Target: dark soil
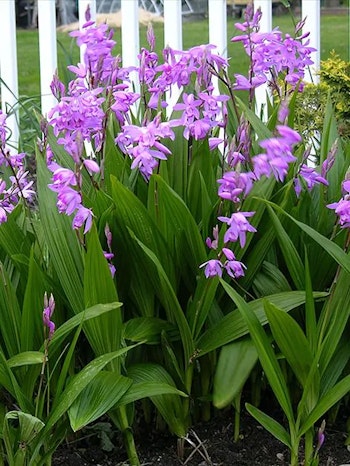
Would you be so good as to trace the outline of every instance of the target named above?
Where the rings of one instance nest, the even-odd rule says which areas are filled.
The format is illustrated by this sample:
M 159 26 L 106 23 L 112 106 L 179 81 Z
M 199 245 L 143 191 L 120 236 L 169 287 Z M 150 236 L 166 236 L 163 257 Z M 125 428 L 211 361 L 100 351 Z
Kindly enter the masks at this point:
M 184 443 L 184 455 L 182 461 L 177 454 L 177 439 L 169 434 L 161 434 L 150 429 L 134 433 L 141 464 L 145 466 L 229 466 L 233 465 L 242 466 L 287 466 L 289 459 L 288 451 L 285 446 L 278 441 L 261 427 L 247 414 L 242 415 L 241 424 L 241 438 L 237 443 L 233 443 L 233 423 L 232 412 L 218 414 L 209 423 L 201 423 L 195 426 Z M 126 454 L 118 437 L 111 437 L 115 447 L 109 453 L 103 450 L 98 442 L 101 435 L 96 428 L 93 435 L 90 430 L 87 438 L 75 441 L 60 448 L 54 456 L 53 466 L 128 466 Z M 326 440 L 320 452 L 320 461 L 319 466 L 350 466 L 350 452 L 344 444 L 346 437 L 345 420 L 336 427 L 326 427 Z

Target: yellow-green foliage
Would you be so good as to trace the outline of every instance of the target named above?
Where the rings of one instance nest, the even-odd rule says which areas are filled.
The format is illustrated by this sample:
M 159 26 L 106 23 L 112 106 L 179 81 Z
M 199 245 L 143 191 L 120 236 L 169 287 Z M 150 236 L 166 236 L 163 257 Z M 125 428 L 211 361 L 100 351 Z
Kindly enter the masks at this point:
M 326 84 L 321 83 L 317 85 L 311 84 L 305 84 L 303 92 L 298 94 L 296 108 L 296 116 L 297 128 L 303 135 L 307 139 L 311 138 L 323 128 L 324 112 L 328 96 L 329 88 Z
M 329 59 L 322 61 L 321 66 L 320 74 L 322 82 L 329 86 L 330 91 L 334 106 L 337 114 L 340 119 L 350 120 L 350 63 L 343 60 L 333 51 Z
M 297 101 L 297 118 L 299 129 L 305 136 L 311 136 L 322 129 L 323 123 L 325 105 L 329 94 L 334 108 L 338 124 L 340 134 L 344 136 L 350 136 L 350 63 L 343 60 L 333 51 L 329 58 L 321 62 L 320 77 L 320 83 L 316 85 L 310 84 L 305 85 L 304 92 L 299 95 Z

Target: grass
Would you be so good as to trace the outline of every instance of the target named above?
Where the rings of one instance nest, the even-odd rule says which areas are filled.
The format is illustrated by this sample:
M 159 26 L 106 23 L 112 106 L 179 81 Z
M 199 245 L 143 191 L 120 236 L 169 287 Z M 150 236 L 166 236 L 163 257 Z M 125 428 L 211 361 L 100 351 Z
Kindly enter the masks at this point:
M 19 70 L 19 91 L 21 96 L 39 96 L 39 67 L 38 34 L 37 30 L 17 30 L 17 43 Z M 326 59 L 329 55 L 330 51 L 334 50 L 345 60 L 349 60 L 348 17 L 344 16 L 321 16 L 321 59 Z M 65 33 L 58 33 L 57 37 L 58 43 L 58 67 L 60 76 L 64 77 L 63 73 L 67 73 L 66 68 L 67 64 L 79 62 L 79 51 L 72 39 Z M 209 41 L 208 30 L 208 24 L 206 20 L 190 22 L 185 22 L 183 26 L 183 44 L 185 49 Z M 233 20 L 228 20 L 228 54 L 231 58 L 230 62 L 232 73 L 238 73 L 245 74 L 248 66 L 248 60 L 240 44 L 229 43 L 230 38 L 235 34 Z M 288 16 L 274 17 L 274 26 L 279 26 L 283 32 L 293 32 L 292 19 Z M 160 53 L 163 41 L 163 25 L 157 22 L 154 26 L 158 47 L 158 53 Z M 120 30 L 116 30 L 115 38 L 117 42 L 116 53 L 121 53 L 120 38 Z M 146 28 L 141 26 L 140 34 L 141 46 L 145 46 Z

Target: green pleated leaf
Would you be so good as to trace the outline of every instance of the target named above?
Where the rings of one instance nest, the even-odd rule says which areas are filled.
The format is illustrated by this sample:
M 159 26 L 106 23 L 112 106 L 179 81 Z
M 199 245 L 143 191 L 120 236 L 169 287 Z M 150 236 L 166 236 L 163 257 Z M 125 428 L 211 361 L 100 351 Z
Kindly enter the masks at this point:
M 111 176 L 113 176 L 122 182 L 125 182 L 128 178 L 130 174 L 130 161 L 128 157 L 121 153 L 118 147 L 115 143 L 115 134 L 114 120 L 112 116 L 109 119 L 106 132 L 106 140 L 103 146 L 104 154 L 104 177 L 106 189 L 107 193 L 111 193 Z
M 255 182 L 249 196 L 244 199 L 242 207 L 241 206 L 242 211 L 251 212 L 255 212 L 253 217 L 251 219 L 251 223 L 260 233 L 261 227 L 261 223 L 264 218 L 265 209 L 261 209 L 261 204 L 258 198 L 270 199 L 276 184 L 276 181 L 274 177 L 263 178 Z M 249 260 L 249 264 L 245 277 L 241 277 L 246 281 L 252 281 L 251 273 L 253 275 L 258 270 L 260 265 L 265 259 L 267 253 L 274 238 L 274 234 L 270 234 L 268 243 L 264 249 L 259 251 L 261 255 L 256 254 L 255 248 L 250 247 L 251 242 L 255 236 L 254 234 L 248 234 L 244 248 L 240 248 L 237 243 L 235 251 L 237 259 L 242 260 L 244 256 L 244 262 L 246 262 L 246 256 Z M 254 261 L 254 269 L 250 263 L 252 253 L 255 256 Z
M 221 319 L 218 323 L 207 330 L 196 343 L 196 347 L 200 349 L 199 357 L 200 356 L 235 340 L 243 336 L 248 334 L 248 328 L 245 321 L 240 313 L 235 309 Z M 280 293 L 273 295 L 266 296 L 265 299 L 272 303 L 281 309 L 287 312 L 305 303 L 305 292 L 299 291 L 292 291 L 290 292 Z M 256 315 L 260 323 L 264 325 L 268 322 L 264 310 L 264 297 L 247 303 L 247 305 Z M 327 297 L 329 293 L 323 292 L 313 292 L 314 299 L 323 299 Z M 226 287 L 231 287 L 227 283 Z
M 44 360 L 44 353 L 37 351 L 27 351 L 18 354 L 14 356 L 7 360 L 7 363 L 10 368 L 18 367 L 23 366 L 39 364 L 42 364 Z
M 145 398 L 158 396 L 159 395 L 178 395 L 184 397 L 188 396 L 187 395 L 172 385 L 156 381 L 151 382 L 145 381 L 147 382 L 138 382 L 133 384 L 124 395 L 120 398 L 116 404 L 117 408 L 119 406 L 126 405 Z
M 177 193 L 158 175 L 152 175 L 149 187 L 149 199 L 148 204 L 154 219 L 170 248 L 175 246 L 174 253 L 182 270 L 187 266 L 192 273 L 197 271 L 200 264 L 206 260 L 206 253 L 203 241 L 196 223 L 187 206 Z
M 194 351 L 194 342 L 186 319 L 175 292 L 161 264 L 155 254 L 148 248 L 130 231 L 129 233 L 135 242 L 152 262 L 156 269 L 157 274 L 156 281 L 154 284 L 157 293 L 167 313 L 167 317 L 170 322 L 176 322 L 180 333 L 184 350 L 185 362 L 186 367 L 189 363 Z
M 206 321 L 209 313 L 213 305 L 219 281 L 215 278 L 208 280 L 202 271 L 202 275 L 198 278 L 196 287 L 193 298 L 189 303 L 186 314 L 195 342 L 197 340 Z
M 119 182 L 116 178 L 112 177 L 111 182 L 113 199 L 115 204 L 114 220 L 118 223 L 118 227 L 123 228 L 126 233 L 128 228 L 132 230 L 143 243 L 153 251 L 160 255 L 160 258 L 165 246 L 159 239 L 160 234 L 149 214 L 146 208 L 137 197 L 137 196 Z M 167 255 L 163 257 L 166 259 Z
M 149 396 L 168 425 L 171 431 L 181 438 L 187 434 L 187 420 L 185 419 L 180 395 L 166 394 L 162 395 Z M 128 369 L 128 376 L 132 378 L 136 384 L 146 382 L 154 382 L 164 383 L 172 386 L 176 388 L 174 381 L 168 373 L 162 366 L 150 363 L 138 364 L 133 366 Z
M 132 380 L 114 372 L 101 371 L 86 387 L 79 395 L 69 409 L 68 414 L 72 430 L 75 432 L 83 427 L 96 420 L 104 414 L 115 405 L 128 390 L 132 384 Z
M 318 402 L 316 406 L 301 426 L 299 434 L 301 436 L 305 434 L 321 417 L 339 401 L 346 395 L 350 392 L 350 375 L 348 375 L 339 382 L 324 395 Z
M 291 450 L 291 441 L 290 436 L 283 426 L 275 420 L 261 411 L 259 409 L 248 403 L 246 403 L 246 408 L 249 413 L 269 432 L 276 438 L 284 444 Z
M 243 259 L 247 269 L 245 273 L 245 276 L 240 279 L 240 282 L 244 288 L 249 289 L 253 284 L 255 279 L 261 270 L 262 266 L 266 261 L 269 253 L 275 240 L 275 235 L 274 228 L 271 226 L 265 227 L 264 231 L 259 230 L 260 236 L 254 245 L 254 248 L 249 248 L 247 255 Z
M 282 213 L 292 220 L 296 225 L 316 242 L 332 257 L 336 260 L 336 262 L 348 272 L 350 273 L 350 257 L 345 253 L 343 249 L 323 235 L 308 225 L 295 219 L 294 217 L 290 215 L 280 207 L 273 203 L 264 200 L 260 200 L 263 202 L 267 202 L 276 210 Z
M 338 201 L 342 195 L 341 190 L 341 184 L 345 177 L 349 164 L 349 157 L 343 149 L 343 147 L 348 147 L 348 145 L 343 146 L 339 138 L 339 133 L 338 126 L 330 96 L 329 95 L 324 114 L 324 125 L 322 129 L 322 134 L 320 152 L 320 166 L 327 157 L 334 143 L 337 141 L 337 148 L 334 159 L 334 164 L 327 174 L 327 179 L 329 183 L 327 187 L 327 199 L 329 203 Z M 322 217 L 323 221 L 327 217 L 325 213 Z
M 189 164 L 189 142 L 183 136 L 183 129 L 180 127 L 175 127 L 173 130 L 175 134 L 174 140 L 167 140 L 166 145 L 173 154 L 168 159 L 160 164 L 160 175 L 168 181 L 172 189 L 187 203 L 188 176 Z M 166 172 L 166 176 L 164 176 L 164 172 Z
M 253 287 L 254 293 L 257 297 L 262 297 L 273 294 L 291 291 L 290 285 L 287 279 L 278 267 L 270 262 L 264 261 L 259 271 L 256 273 L 252 287 Z
M 306 336 L 310 346 L 312 352 L 314 355 L 316 351 L 317 339 L 317 332 L 316 313 L 314 300 L 312 287 L 312 283 L 309 264 L 307 251 L 305 251 L 305 291 L 306 295 L 305 310 L 305 328 Z
M 19 434 L 19 439 L 26 444 L 29 444 L 43 428 L 45 424 L 39 419 L 27 413 L 20 411 L 9 411 L 5 417 L 5 424 L 11 424 L 13 420 L 17 426 L 18 424 Z
M 286 382 L 276 356 L 274 353 L 269 340 L 257 316 L 238 293 L 224 281 L 220 280 L 221 284 L 228 295 L 235 303 L 238 309 L 245 321 L 252 339 L 255 345 L 262 366 L 267 378 L 276 397 L 289 422 L 294 423 L 294 419 L 293 410 Z
M 56 330 L 50 343 L 50 350 L 55 351 L 60 349 L 62 343 L 62 339 L 66 337 L 68 333 L 69 333 L 77 327 L 84 321 L 90 320 L 100 316 L 105 313 L 120 308 L 123 304 L 118 302 L 112 302 L 114 303 L 102 304 L 98 304 L 86 309 L 68 320 L 58 328 Z
M 17 220 L 21 207 L 17 207 L 8 217 L 7 222 L 1 224 L 0 233 L 0 249 L 3 250 L 16 264 L 16 257 L 24 257 L 29 258 L 30 253 L 31 243 L 30 236 L 25 233 L 24 229 L 20 227 L 16 220 Z M 25 267 L 20 269 L 24 271 Z
M 273 136 L 272 132 L 268 129 L 267 125 L 262 121 L 262 119 L 257 116 L 255 112 L 250 109 L 245 103 L 236 97 L 237 100 L 241 108 L 247 119 L 251 124 L 259 139 L 268 139 L 272 137 Z
M 302 330 L 295 320 L 288 314 L 283 311 L 266 300 L 264 304 L 265 312 L 268 319 L 273 336 L 282 353 L 290 365 L 295 375 L 301 384 L 305 386 L 313 361 L 313 356 L 311 352 L 310 346 L 306 337 Z
M 191 157 L 191 162 L 189 168 L 188 193 L 187 203 L 188 207 L 196 221 L 197 224 L 201 224 L 207 231 L 207 226 L 214 207 L 218 200 L 217 191 L 217 180 L 221 164 L 221 155 L 218 150 L 214 151 L 210 151 L 208 141 L 193 141 Z
M 283 226 L 278 217 L 270 206 L 267 206 L 270 218 L 274 227 L 279 244 L 289 272 L 292 278 L 297 289 L 301 290 L 305 288 L 304 281 L 304 270 L 303 263 L 294 244 L 287 233 Z
M 179 339 L 179 333 L 176 326 L 170 322 L 154 317 L 139 317 L 137 318 L 130 319 L 124 324 L 123 331 L 123 337 L 128 340 L 141 342 L 142 341 L 149 344 L 159 344 L 161 340 L 161 335 L 163 331 L 172 339 Z
M 186 387 L 186 373 L 183 369 L 182 361 L 180 360 L 178 352 L 176 349 L 177 344 L 171 345 L 171 344 L 165 332 L 162 332 L 161 339 L 161 351 L 163 355 L 163 367 L 167 368 L 167 370 L 171 371 L 173 377 L 175 377 L 177 384 L 181 383 L 181 386 Z
M 332 358 L 346 326 L 348 322 L 350 314 L 350 274 L 345 270 L 340 270 L 335 286 L 328 300 L 325 304 L 318 322 L 318 332 L 319 338 L 322 342 L 322 350 L 319 361 L 320 373 L 322 376 Z
M 0 383 L 15 399 L 17 404 L 22 411 L 27 412 L 32 412 L 33 407 L 31 401 L 27 398 L 12 371 L 2 351 L 0 351 Z
M 30 254 L 27 284 L 24 297 L 22 309 L 20 330 L 21 348 L 22 351 L 27 351 L 40 348 L 43 340 L 43 330 L 42 313 L 44 305 L 44 293 L 49 289 L 42 271 L 36 262 L 34 256 L 34 249 L 32 249 Z
M 69 409 L 72 404 L 80 394 L 106 365 L 115 359 L 123 355 L 128 351 L 136 345 L 134 345 L 98 357 L 88 364 L 76 375 L 71 379 L 61 395 L 55 409 L 51 413 L 46 424 L 44 433 L 48 432 L 55 424 Z
M 50 190 L 47 186 L 50 182 L 50 174 L 46 166 L 43 156 L 37 152 L 36 163 L 37 161 L 37 186 L 40 217 L 45 239 L 50 256 L 51 262 L 64 291 L 68 301 L 74 313 L 79 313 L 84 307 L 83 282 L 83 258 L 82 249 L 77 239 L 76 233 L 72 228 L 72 219 L 63 214 L 58 213 L 56 205 L 56 194 Z
M 15 411 L 9 411 L 4 418 L 3 423 L 3 434 L 2 436 L 6 451 L 6 455 L 5 456 L 9 464 L 16 466 L 18 465 L 27 464 L 27 456 L 29 456 L 30 443 L 33 441 L 44 427 L 44 423 L 36 417 L 28 413 L 18 410 Z M 19 443 L 26 446 L 24 448 L 19 448 Z
M 321 397 L 328 391 L 339 381 L 344 370 L 349 361 L 350 357 L 349 350 L 349 341 L 348 336 L 345 331 L 339 343 L 333 351 L 333 356 L 326 367 L 321 380 L 320 384 L 321 392 Z
M 254 344 L 249 337 L 245 339 L 224 346 L 221 350 L 214 377 L 213 394 L 213 403 L 215 407 L 220 409 L 225 407 L 232 403 L 233 399 L 241 392 L 245 383 L 258 359 L 258 355 Z
M 10 357 L 20 353 L 21 349 L 20 334 L 21 312 L 14 287 L 7 272 L 2 264 L 0 262 L 0 319 L 1 323 L 0 330 L 2 338 L 1 346 L 7 357 Z
M 104 304 L 118 301 L 116 286 L 114 282 L 106 259 L 105 258 L 94 224 L 87 236 L 87 251 L 85 261 L 84 286 L 84 299 L 86 308 L 98 304 Z M 114 311 L 101 315 L 99 319 L 84 323 L 84 329 L 93 348 L 96 354 L 102 354 L 119 349 L 121 342 L 121 337 L 122 325 L 121 312 L 118 306 Z
M 155 310 L 155 293 L 153 288 L 150 284 L 150 280 L 154 282 L 158 279 L 153 264 L 139 248 L 135 248 L 135 242 L 130 236 L 131 230 L 143 244 L 153 252 L 161 263 L 172 285 L 175 286 L 176 280 L 173 260 L 161 234 L 145 207 L 134 193 L 129 190 L 112 176 L 111 183 L 112 195 L 114 203 L 114 208 L 108 222 L 113 234 L 113 240 L 118 252 L 118 267 L 117 278 L 119 291 L 127 296 L 135 303 L 139 315 L 148 316 L 154 316 Z

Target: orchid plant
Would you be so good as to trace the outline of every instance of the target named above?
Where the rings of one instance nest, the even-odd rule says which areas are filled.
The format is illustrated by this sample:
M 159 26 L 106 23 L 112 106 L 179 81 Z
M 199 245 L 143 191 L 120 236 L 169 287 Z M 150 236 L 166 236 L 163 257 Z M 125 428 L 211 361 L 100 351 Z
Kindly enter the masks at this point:
M 212 405 L 222 407 L 232 403 L 239 410 L 241 393 L 258 359 L 288 422 L 288 429 L 249 403 L 248 411 L 291 450 L 291 465 L 297 465 L 301 438 L 305 436 L 305 464 L 317 464 L 321 439 L 313 452 L 314 426 L 349 390 L 348 374 L 343 374 L 349 357 L 342 338 L 348 317 L 347 290 L 349 268 L 348 241 L 350 186 L 346 176 L 350 152 L 338 137 L 330 105 L 327 111 L 318 167 L 310 163 L 312 145 L 299 134 L 295 113 L 296 96 L 302 92 L 304 74 L 313 61 L 303 20 L 296 25 L 294 37 L 276 29 L 269 33 L 259 32 L 261 12 L 250 5 L 233 41 L 242 44 L 251 61 L 247 76 L 235 75 L 213 44 L 197 46 L 185 52 L 166 48 L 160 58 L 155 51 L 155 38 L 151 27 L 147 33 L 149 48 L 140 49 L 138 68 L 123 68 L 121 57 L 113 56 L 113 33 L 106 24 L 97 26 L 88 18 L 82 29 L 71 34 L 84 49 L 84 62 L 68 68 L 76 77 L 66 85 L 55 75 L 51 88 L 58 102 L 41 123 L 42 134 L 37 145 L 35 182 L 25 170 L 25 154 L 14 154 L 6 145 L 6 115 L 0 113 L 1 163 L 4 173 L 0 182 L 0 260 L 2 273 L 0 311 L 12 317 L 1 335 L 2 385 L 20 408 L 4 414 L 3 438 L 7 456 L 15 465 L 19 456 L 33 464 L 44 464 L 69 427 L 75 431 L 107 412 L 123 434 L 130 464 L 139 464 L 132 432 L 135 400 L 149 398 L 172 432 L 183 442 L 195 418 L 209 419 Z M 41 429 L 35 436 L 22 440 L 30 445 L 24 453 L 15 447 L 23 432 L 14 430 L 13 418 Z M 265 122 L 255 112 L 255 89 L 263 84 L 270 90 Z M 285 362 L 299 383 L 301 395 L 296 414 L 292 405 L 292 393 L 280 365 Z M 29 311 L 40 308 L 45 293 L 43 344 L 39 314 L 32 322 Z M 74 350 L 81 353 L 85 366 L 71 377 Z M 63 336 L 76 327 L 76 333 L 70 346 L 63 345 Z M 150 405 L 144 400 L 145 419 L 152 419 Z M 19 388 L 24 373 L 29 375 L 24 391 Z M 16 373 L 13 359 L 26 369 Z M 82 331 L 88 343 L 77 339 Z M 324 441 L 324 424 L 318 435 Z

